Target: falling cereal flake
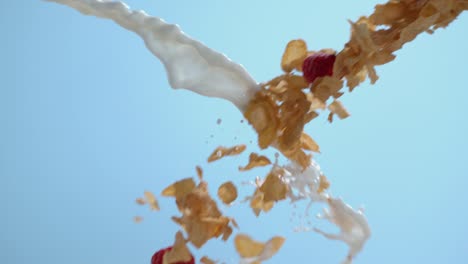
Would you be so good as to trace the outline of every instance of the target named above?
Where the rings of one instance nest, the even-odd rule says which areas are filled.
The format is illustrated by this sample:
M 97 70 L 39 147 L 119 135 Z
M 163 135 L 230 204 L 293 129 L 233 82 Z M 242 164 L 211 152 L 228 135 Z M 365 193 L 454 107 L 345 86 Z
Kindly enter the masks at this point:
M 333 122 L 333 118 L 334 114 L 333 112 L 330 112 L 327 118 L 327 121 L 328 119 L 329 123 L 332 123 Z
M 222 119 L 220 118 L 218 118 L 216 123 L 218 124 L 216 125 L 220 125 L 222 123 Z
M 237 190 L 234 184 L 230 181 L 223 183 L 218 189 L 218 196 L 224 204 L 231 204 L 237 197 Z
M 301 146 L 303 149 L 311 151 L 320 153 L 320 149 L 318 144 L 307 134 L 303 132 L 300 138 Z
M 133 219 L 134 222 L 137 223 L 141 223 L 143 221 L 143 217 L 139 216 L 135 216 Z
M 286 238 L 276 236 L 264 243 L 259 242 L 252 239 L 246 234 L 238 234 L 235 238 L 235 247 L 237 251 L 241 257 L 241 263 L 247 263 L 245 264 L 256 263 L 261 263 L 261 262 L 269 259 L 278 252 L 278 251 L 282 246 Z
M 208 187 L 206 182 L 201 182 L 199 185 L 187 192 L 180 193 L 175 195 L 178 208 L 183 215 L 179 217 L 172 217 L 173 221 L 181 226 L 186 232 L 188 236 L 188 239 L 195 247 L 200 248 L 209 240 L 221 236 L 223 240 L 227 240 L 232 233 L 233 229 L 230 227 L 231 219 L 225 216 L 223 216 L 217 205 L 208 192 Z
M 272 163 L 271 162 L 266 156 L 255 154 L 257 153 L 251 153 L 249 157 L 249 162 L 246 166 L 242 167 L 240 165 L 239 170 L 242 171 L 246 171 L 256 167 L 266 166 Z
M 197 175 L 200 181 L 201 180 L 203 179 L 203 171 L 201 167 L 200 166 L 196 166 Z
M 283 177 L 284 169 L 278 167 L 274 167 L 263 181 L 259 179 L 256 180 L 256 184 L 257 188 L 252 196 L 246 198 L 250 201 L 250 206 L 254 212 L 258 217 L 261 211 L 268 212 L 273 208 L 275 202 L 280 200 L 284 200 L 289 192 L 288 185 L 284 182 Z
M 301 39 L 297 39 L 299 40 L 293 40 L 288 43 L 285 51 L 282 57 L 281 66 L 282 70 L 286 72 L 290 72 L 294 69 L 301 70 L 302 66 L 302 63 L 307 56 L 307 46 L 305 41 Z
M 186 241 L 181 232 L 180 231 L 176 233 L 175 241 L 173 246 L 171 250 L 164 254 L 163 259 L 163 264 L 175 263 L 184 262 L 182 263 L 189 262 L 193 258 L 189 250 L 186 245 Z
M 145 205 L 146 203 L 146 201 L 142 198 L 138 198 L 134 201 L 139 205 Z
M 146 191 L 144 193 L 146 201 L 150 206 L 151 210 L 156 210 L 156 211 L 160 210 L 160 208 L 157 200 L 156 199 L 155 195 L 152 192 Z
M 180 198 L 185 196 L 191 192 L 195 187 L 195 181 L 191 178 L 186 178 L 172 184 L 164 189 L 162 192 L 162 195 L 165 196 L 175 197 L 176 199 L 180 199 Z
M 330 183 L 325 175 L 324 176 L 323 174 L 319 176 L 319 182 L 320 180 L 319 186 L 317 190 L 317 194 L 318 192 L 319 194 L 326 190 L 330 187 Z
M 246 148 L 246 146 L 244 145 L 237 145 L 230 148 L 223 147 L 221 146 L 215 149 L 208 159 L 208 162 L 212 162 L 220 159 L 226 156 L 233 156 L 241 154 Z
M 340 119 L 344 119 L 350 116 L 349 112 L 345 109 L 341 102 L 337 100 L 336 100 L 328 106 L 328 108 L 330 111 L 332 113 L 337 114 Z
M 217 262 L 218 261 L 214 261 L 207 257 L 208 256 L 203 256 L 200 260 L 201 263 L 204 264 L 216 264 Z

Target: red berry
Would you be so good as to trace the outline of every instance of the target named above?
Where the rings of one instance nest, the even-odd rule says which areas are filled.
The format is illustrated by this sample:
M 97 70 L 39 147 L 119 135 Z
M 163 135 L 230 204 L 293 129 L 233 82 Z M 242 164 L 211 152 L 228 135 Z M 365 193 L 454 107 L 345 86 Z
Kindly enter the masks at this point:
M 312 83 L 317 77 L 330 76 L 333 74 L 333 67 L 336 57 L 334 54 L 330 54 L 322 52 L 318 52 L 309 56 L 304 60 L 302 68 L 303 72 L 303 75 L 307 82 Z
M 162 264 L 163 262 L 163 257 L 165 254 L 166 253 L 172 249 L 172 247 L 167 247 L 156 252 L 153 256 L 151 260 L 151 264 Z M 193 256 L 190 261 L 186 262 L 182 262 L 172 263 L 175 264 L 195 264 Z

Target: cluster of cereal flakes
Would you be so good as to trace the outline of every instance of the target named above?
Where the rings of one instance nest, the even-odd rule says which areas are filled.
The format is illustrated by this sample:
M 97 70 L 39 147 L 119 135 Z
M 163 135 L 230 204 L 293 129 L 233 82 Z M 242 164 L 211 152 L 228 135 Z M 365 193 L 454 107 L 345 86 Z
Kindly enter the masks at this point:
M 287 45 L 281 60 L 282 74 L 263 84 L 260 90 L 245 110 L 244 115 L 258 134 L 258 144 L 263 149 L 273 145 L 286 157 L 301 166 L 303 170 L 311 165 L 311 152 L 320 152 L 319 146 L 310 136 L 303 132 L 305 125 L 318 116 L 320 111 L 330 110 L 328 119 L 331 123 L 335 114 L 341 119 L 348 117 L 349 113 L 338 99 L 344 93 L 342 89 L 345 83 L 350 92 L 368 77 L 373 84 L 379 79 L 374 67 L 395 60 L 394 52 L 423 32 L 432 33 L 435 29 L 448 26 L 463 10 L 468 10 L 468 0 L 392 0 L 385 4 L 377 5 L 373 14 L 368 17 L 361 17 L 355 22 L 351 22 L 351 39 L 339 53 L 332 50 L 309 51 L 304 40 L 292 40 Z M 189 259 L 190 254 L 185 246 L 188 241 L 199 249 L 210 239 L 220 237 L 225 241 L 229 238 L 237 224 L 234 219 L 224 216 L 208 193 L 207 184 L 203 179 L 201 167 L 197 167 L 197 173 L 201 183 L 197 185 L 193 179 L 189 178 L 178 181 L 163 190 L 162 195 L 174 197 L 181 216 L 172 218 L 187 234 L 186 240 L 181 232 L 176 233 L 175 251 L 169 258 L 174 261 Z M 254 213 L 258 216 L 261 211 L 268 212 L 276 202 L 286 199 L 292 193 L 291 186 L 284 182 L 282 169 L 275 164 L 264 180 L 257 180 L 257 187 L 253 195 L 247 198 Z M 278 251 L 284 242 L 284 237 L 275 237 L 264 243 L 256 241 L 244 234 L 237 234 L 234 243 L 243 263 L 258 263 L 268 259 Z M 310 83 L 301 75 L 304 59 L 318 52 L 336 55 L 332 75 L 316 78 Z M 237 187 L 230 181 L 221 185 L 218 189 L 218 196 L 223 203 L 230 204 L 237 198 Z M 207 162 L 213 162 L 227 156 L 238 155 L 246 149 L 245 144 L 230 148 L 218 147 L 209 158 Z M 248 164 L 238 169 L 243 171 L 272 164 L 267 157 L 251 153 Z M 153 210 L 160 210 L 155 196 L 149 192 L 145 192 L 145 198 L 136 199 L 139 204 L 149 204 Z M 329 183 L 325 176 L 321 174 L 317 194 L 321 193 L 329 187 Z M 216 263 L 205 256 L 200 261 L 207 264 Z M 332 205 L 335 200 L 329 198 L 328 202 Z M 347 233 L 342 230 L 344 240 Z M 143 220 L 138 217 L 137 222 Z
M 195 170 L 200 181 L 197 185 L 193 178 L 187 178 L 177 181 L 164 189 L 160 195 L 168 197 L 174 197 L 178 210 L 183 215 L 171 217 L 173 221 L 179 225 L 187 235 L 186 239 L 181 231 L 177 232 L 175 242 L 172 248 L 164 257 L 164 263 L 180 262 L 189 261 L 192 255 L 185 244 L 189 242 L 199 249 L 210 239 L 221 237 L 225 241 L 230 237 L 233 231 L 233 227 L 238 228 L 237 222 L 232 218 L 224 216 L 211 196 L 208 191 L 208 184 L 203 178 L 203 170 L 198 165 Z M 235 247 L 245 263 L 260 263 L 274 255 L 283 244 L 284 238 L 277 236 L 264 243 L 255 241 L 245 234 L 238 234 L 235 239 Z M 271 203 L 270 210 L 274 202 L 285 198 L 285 185 L 276 174 L 270 173 L 256 191 L 266 203 Z M 233 182 L 229 181 L 220 185 L 218 189 L 218 198 L 227 206 L 237 199 L 237 189 Z M 212 162 L 228 156 L 239 155 L 246 149 L 245 145 L 239 145 L 228 148 L 219 146 L 210 156 L 207 161 Z M 249 157 L 249 163 L 243 167 L 239 167 L 240 172 L 272 164 L 268 158 L 252 152 Z M 137 198 L 136 203 L 140 205 L 148 204 L 152 210 L 160 210 L 155 194 L 145 190 L 144 198 Z M 200 260 L 201 263 L 211 264 L 216 262 L 204 255 Z M 134 221 L 140 223 L 143 218 L 136 216 Z M 251 206 L 256 212 L 256 204 Z M 278 188 L 283 188 L 282 192 Z
M 310 163 L 310 155 L 300 142 L 304 134 L 303 130 L 305 125 L 319 115 L 320 110 L 330 110 L 328 119 L 331 123 L 335 114 L 341 119 L 347 118 L 349 114 L 338 99 L 344 94 L 342 90 L 345 80 L 350 92 L 368 77 L 373 85 L 377 80 L 378 76 L 375 70 L 375 66 L 387 63 L 395 59 L 394 52 L 401 48 L 404 44 L 413 40 L 419 34 L 424 32 L 431 33 L 438 28 L 447 26 L 464 10 L 468 10 L 468 1 L 464 0 L 392 0 L 385 4 L 377 5 L 373 14 L 368 17 L 361 17 L 355 22 L 351 22 L 351 37 L 349 42 L 345 44 L 343 50 L 337 53 L 329 49 L 317 51 L 308 51 L 306 43 L 302 40 L 293 40 L 288 43 L 282 57 L 281 66 L 284 73 L 263 84 L 261 89 L 250 102 L 244 114 L 247 119 L 257 132 L 259 147 L 264 148 L 272 146 L 278 149 L 288 158 L 298 163 L 305 169 Z M 332 76 L 317 77 L 312 83 L 308 83 L 301 73 L 303 64 L 305 59 L 317 52 L 332 54 L 336 54 Z

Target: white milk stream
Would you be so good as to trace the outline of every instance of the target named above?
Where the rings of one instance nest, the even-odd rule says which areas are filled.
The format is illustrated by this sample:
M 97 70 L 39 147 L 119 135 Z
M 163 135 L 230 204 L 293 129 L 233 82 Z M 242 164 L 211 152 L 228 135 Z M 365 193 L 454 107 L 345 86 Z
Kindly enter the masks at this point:
M 187 89 L 205 96 L 223 98 L 233 103 L 242 111 L 259 88 L 258 84 L 242 66 L 235 63 L 223 54 L 213 50 L 196 40 L 186 35 L 177 25 L 169 24 L 160 18 L 149 16 L 143 11 L 133 11 L 123 2 L 93 0 L 45 0 L 69 6 L 84 14 L 112 20 L 121 26 L 139 35 L 144 41 L 147 48 L 164 64 L 171 87 Z

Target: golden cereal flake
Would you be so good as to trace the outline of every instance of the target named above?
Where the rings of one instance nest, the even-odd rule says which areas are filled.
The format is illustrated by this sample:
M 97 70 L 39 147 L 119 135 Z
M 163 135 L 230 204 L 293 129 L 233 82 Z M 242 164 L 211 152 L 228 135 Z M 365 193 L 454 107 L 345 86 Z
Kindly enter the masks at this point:
M 323 103 L 326 104 L 329 98 L 332 97 L 338 97 L 342 95 L 338 92 L 343 86 L 343 81 L 335 77 L 331 76 L 323 76 L 325 77 L 321 77 L 314 79 L 316 80 L 312 83 L 312 87 L 311 89 L 313 96 L 313 98 L 317 98 L 319 100 Z M 318 104 L 318 106 L 324 106 L 319 104 Z
M 143 198 L 138 198 L 134 201 L 139 205 L 145 205 L 146 203 L 145 199 Z
M 160 208 L 157 200 L 155 195 L 152 192 L 146 191 L 145 190 L 144 194 L 146 201 L 149 205 L 151 209 L 152 210 L 156 210 L 156 211 L 160 210 Z
M 186 245 L 186 242 L 184 237 L 183 236 L 182 232 L 178 231 L 176 234 L 174 244 L 171 250 L 165 253 L 163 257 L 163 264 L 166 264 L 182 262 L 187 262 L 191 260 L 192 259 L 192 255 Z
M 258 183 L 258 186 L 254 193 L 250 198 L 250 206 L 254 212 L 257 217 L 261 211 L 267 212 L 273 208 L 275 202 L 285 199 L 286 195 L 289 191 L 288 187 L 282 180 L 282 172 L 277 169 L 273 168 L 262 183 Z
M 249 163 L 245 166 L 244 167 L 240 166 L 239 169 L 241 171 L 246 171 L 252 169 L 256 167 L 266 166 L 272 163 L 271 162 L 266 156 L 255 154 L 257 153 L 251 153 L 249 157 Z
M 274 171 L 271 171 L 267 176 L 265 180 L 261 186 L 260 185 L 259 189 L 264 195 L 264 201 L 267 202 L 272 201 L 277 202 L 277 201 L 285 199 L 288 191 L 287 185 L 282 181 L 282 175 L 279 174 Z
M 141 223 L 143 221 L 143 217 L 139 216 L 135 216 L 133 219 L 134 222 L 137 223 Z
M 330 183 L 325 175 L 321 174 L 323 175 L 320 175 L 319 179 L 320 181 L 319 186 L 317 190 L 318 193 L 321 193 L 326 190 L 330 187 Z
M 218 189 L 218 193 L 217 191 L 218 196 L 224 204 L 231 204 L 237 197 L 237 190 L 234 184 L 230 181 L 223 183 Z
M 320 153 L 320 149 L 318 144 L 307 134 L 306 133 L 302 133 L 300 140 L 301 140 L 301 145 L 303 149 L 315 152 Z
M 200 259 L 200 263 L 205 264 L 215 264 L 219 262 L 212 260 L 206 256 L 204 256 Z
M 172 217 L 173 221 L 182 226 L 188 235 L 188 239 L 195 247 L 199 248 L 205 244 L 209 239 L 218 237 L 222 235 L 222 240 L 227 240 L 232 232 L 232 228 L 228 225 L 231 223 L 231 219 L 222 215 L 215 202 L 209 195 L 206 182 L 202 182 L 184 196 L 180 197 L 176 200 L 177 204 L 182 215 L 181 217 Z
M 337 100 L 336 100 L 328 106 L 329 111 L 337 115 L 340 119 L 344 119 L 350 116 L 349 112 L 345 109 L 341 102 Z
M 286 72 L 290 72 L 294 69 L 301 70 L 302 68 L 302 64 L 304 60 L 307 56 L 307 46 L 305 41 L 301 39 L 293 40 L 288 43 L 282 57 L 281 64 L 281 68 Z
M 162 191 L 162 195 L 165 196 L 169 196 L 176 197 L 176 199 L 179 199 L 186 196 L 189 193 L 195 188 L 195 181 L 191 178 L 186 178 L 179 181 L 178 181 L 167 187 Z
M 203 180 L 203 171 L 201 167 L 200 166 L 196 166 L 196 169 L 197 175 L 199 179 L 199 180 Z
M 327 119 L 329 122 L 330 123 L 334 122 L 333 121 L 333 119 L 334 113 L 330 112 Z
M 283 244 L 285 240 L 285 238 L 278 236 L 273 237 L 265 243 L 259 242 L 254 240 L 245 234 L 238 234 L 235 238 L 234 242 L 236 250 L 242 258 L 247 259 L 253 263 L 261 263 L 261 262 L 269 259 L 279 251 Z
M 226 156 L 233 156 L 241 154 L 246 148 L 246 146 L 244 145 L 237 145 L 230 148 L 223 147 L 221 146 L 215 149 L 208 159 L 208 162 L 212 162 L 220 159 Z
M 244 113 L 245 117 L 254 128 L 258 135 L 258 142 L 259 146 L 263 149 L 268 147 L 274 142 L 277 137 L 278 130 L 280 121 L 278 117 L 279 108 L 271 96 L 265 91 L 258 92 L 253 100 L 251 100 Z

